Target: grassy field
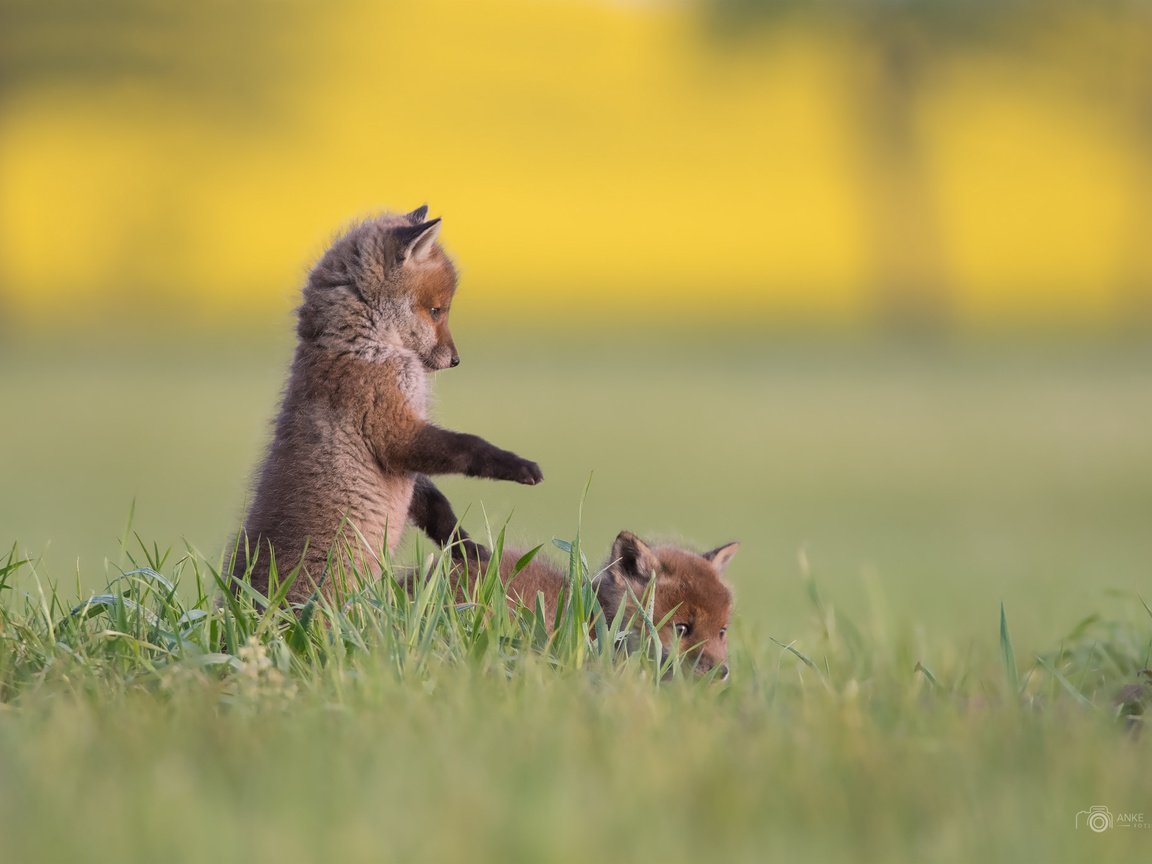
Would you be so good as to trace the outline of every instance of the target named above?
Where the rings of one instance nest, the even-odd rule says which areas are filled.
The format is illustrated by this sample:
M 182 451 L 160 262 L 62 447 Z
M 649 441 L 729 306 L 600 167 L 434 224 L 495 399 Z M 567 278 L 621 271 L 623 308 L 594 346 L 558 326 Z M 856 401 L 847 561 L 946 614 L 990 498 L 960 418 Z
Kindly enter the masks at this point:
M 1144 606 L 1152 555 L 1152 352 L 1132 346 L 957 347 L 934 351 L 750 337 L 702 343 L 680 340 L 573 345 L 460 339 L 465 364 L 440 378 L 438 418 L 540 461 L 547 481 L 533 489 L 449 478 L 442 484 L 473 530 L 483 534 L 484 514 L 519 547 L 580 534 L 593 569 L 620 528 L 712 546 L 736 538 L 744 544 L 729 573 L 738 597 L 730 683 L 658 685 L 644 662 L 622 663 L 575 639 L 533 650 L 530 625 L 482 623 L 442 602 L 417 611 L 364 602 L 300 634 L 280 619 L 217 607 L 191 576 L 206 574 L 242 511 L 246 478 L 260 453 L 288 350 L 284 344 L 157 344 L 0 347 L 4 425 L 0 538 L 34 560 L 5 575 L 0 602 L 0 828 L 6 860 L 491 861 L 664 860 L 1078 861 L 1139 859 L 1152 850 L 1152 829 L 1118 826 L 1099 834 L 1076 825 L 1077 812 L 1099 805 L 1152 820 L 1147 743 L 1116 718 L 1113 695 L 1149 664 L 1152 618 Z M 134 497 L 139 536 L 176 552 L 154 569 L 181 586 L 169 601 L 147 593 L 151 575 L 120 584 L 154 616 L 111 598 L 80 625 L 67 612 L 132 564 L 118 544 Z M 185 540 L 207 558 L 183 556 Z

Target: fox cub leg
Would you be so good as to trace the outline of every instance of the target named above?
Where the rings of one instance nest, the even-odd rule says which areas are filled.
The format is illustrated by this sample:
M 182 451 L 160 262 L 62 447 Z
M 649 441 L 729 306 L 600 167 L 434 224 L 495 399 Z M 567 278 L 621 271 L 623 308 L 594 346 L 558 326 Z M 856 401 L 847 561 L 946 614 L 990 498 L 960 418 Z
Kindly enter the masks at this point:
M 437 544 L 444 548 L 451 547 L 453 558 L 479 564 L 489 559 L 491 554 L 487 547 L 473 540 L 460 524 L 449 501 L 426 475 L 420 474 L 416 479 L 408 514 L 411 522 Z
M 451 431 L 427 423 L 420 427 L 396 456 L 397 464 L 404 470 L 424 474 L 454 474 L 510 481 L 528 485 L 535 485 L 544 479 L 538 464 L 495 446 L 479 436 Z

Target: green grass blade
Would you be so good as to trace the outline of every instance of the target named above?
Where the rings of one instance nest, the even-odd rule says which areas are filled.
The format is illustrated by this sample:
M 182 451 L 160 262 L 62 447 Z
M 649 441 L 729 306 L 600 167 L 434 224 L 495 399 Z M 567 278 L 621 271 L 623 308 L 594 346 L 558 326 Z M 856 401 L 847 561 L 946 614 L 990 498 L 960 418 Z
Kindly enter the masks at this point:
M 1004 605 L 1001 602 L 1000 613 L 1000 639 L 1001 657 L 1007 685 L 1011 692 L 1018 695 L 1021 691 L 1021 686 L 1008 627 Z

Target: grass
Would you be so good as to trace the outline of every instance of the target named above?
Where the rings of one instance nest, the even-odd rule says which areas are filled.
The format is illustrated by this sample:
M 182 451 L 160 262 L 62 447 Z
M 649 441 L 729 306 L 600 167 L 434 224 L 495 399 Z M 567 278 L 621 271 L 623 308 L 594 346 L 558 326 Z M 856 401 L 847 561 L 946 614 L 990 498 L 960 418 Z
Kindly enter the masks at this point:
M 19 593 L 10 584 L 27 563 L 10 556 L 0 570 L 0 829 L 10 860 L 441 861 L 701 860 L 757 861 L 786 856 L 803 860 L 1115 860 L 1141 855 L 1152 837 L 1135 828 L 1098 834 L 1076 827 L 1076 813 L 1101 803 L 1121 813 L 1146 808 L 1148 756 L 1139 730 L 1152 685 L 1115 704 L 1122 685 L 1139 685 L 1152 653 L 1152 611 L 1124 623 L 1088 619 L 1053 650 L 1016 665 L 1006 612 L 999 618 L 1003 668 L 915 655 L 909 634 L 875 634 L 838 614 L 809 582 L 810 623 L 788 644 L 735 640 L 730 682 L 702 681 L 659 665 L 659 651 L 617 652 L 618 634 L 643 622 L 599 622 L 594 639 L 575 613 L 560 619 L 551 638 L 535 610 L 508 611 L 495 573 L 480 581 L 468 602 L 455 602 L 442 559 L 417 555 L 421 589 L 410 599 L 391 571 L 332 602 L 319 597 L 296 611 L 252 593 L 220 595 L 220 568 L 192 553 L 176 558 L 152 550 L 130 558 L 127 570 L 97 594 L 73 598 L 33 575 L 34 590 Z M 593 616 L 596 608 L 578 539 L 566 545 L 573 582 Z
M 1018 649 L 1040 648 L 1092 609 L 1110 610 L 1109 590 L 1128 596 L 1145 586 L 1152 553 L 1152 472 L 1152 351 L 1110 346 L 968 347 L 926 352 L 758 337 L 666 342 L 617 339 L 593 345 L 525 344 L 468 336 L 477 328 L 463 319 L 456 327 L 464 364 L 437 377 L 435 414 L 447 427 L 473 432 L 540 462 L 547 478 L 538 488 L 446 477 L 441 484 L 473 533 L 509 519 L 513 544 L 526 548 L 571 531 L 575 505 L 590 477 L 584 548 L 598 559 L 621 529 L 709 548 L 732 539 L 743 543 L 731 572 L 748 625 L 785 637 L 806 606 L 796 556 L 803 549 L 814 574 L 852 616 L 923 628 L 923 640 L 961 647 L 980 640 L 1003 600 L 1011 615 Z M 7 412 L 0 457 L 0 548 L 16 543 L 53 577 L 94 592 L 113 576 L 129 507 L 136 500 L 135 529 L 162 547 L 192 545 L 214 559 L 242 517 L 249 478 L 265 443 L 291 347 L 281 343 L 232 344 L 221 337 L 166 344 L 0 344 L 0 402 Z
M 205 345 L 0 345 L 0 396 L 7 413 L 0 456 L 0 541 L 15 548 L 0 574 L 0 831 L 4 861 L 525 861 L 627 860 L 1010 861 L 1141 860 L 1152 846 L 1152 830 L 1117 827 L 1100 835 L 1076 826 L 1076 814 L 1096 805 L 1152 818 L 1145 716 L 1152 623 L 1147 586 L 1152 504 L 1152 353 L 1114 346 L 962 347 L 927 353 L 864 346 L 730 341 L 586 345 L 471 343 L 458 323 L 465 365 L 440 377 L 438 417 L 540 461 L 548 479 L 537 489 L 446 477 L 443 486 L 475 535 L 507 520 L 509 545 L 568 557 L 572 574 L 586 579 L 584 560 L 548 540 L 576 536 L 594 570 L 618 530 L 683 539 L 704 549 L 737 538 L 743 546 L 729 572 L 737 593 L 730 682 L 662 681 L 647 652 L 620 658 L 569 620 L 549 644 L 533 616 L 503 616 L 491 582 L 473 606 L 454 603 L 436 579 L 414 605 L 382 581 L 337 604 L 316 604 L 307 623 L 281 609 L 217 602 L 220 547 L 235 525 L 286 361 L 284 344 L 205 350 Z M 400 564 L 425 568 L 428 550 L 410 545 L 396 555 Z M 140 544 L 122 529 L 134 498 Z M 583 518 L 572 515 L 591 474 Z

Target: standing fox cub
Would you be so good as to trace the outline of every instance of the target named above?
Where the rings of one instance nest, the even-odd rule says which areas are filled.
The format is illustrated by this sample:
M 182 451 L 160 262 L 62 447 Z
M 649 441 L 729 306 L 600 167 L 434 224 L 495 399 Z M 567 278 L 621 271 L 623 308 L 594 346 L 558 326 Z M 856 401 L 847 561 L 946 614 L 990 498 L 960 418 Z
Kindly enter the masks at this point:
M 632 597 L 643 598 L 654 578 L 654 624 L 668 619 L 658 633 L 666 656 L 679 649 L 690 668 L 703 675 L 715 669 L 718 678 L 727 679 L 727 631 L 733 603 L 732 592 L 721 577 L 740 545 L 733 542 L 702 554 L 674 545 L 650 546 L 629 531 L 622 531 L 615 540 L 608 561 L 592 582 L 607 624 L 614 622 L 622 609 L 624 621 L 638 611 Z M 550 627 L 566 594 L 567 576 L 554 564 L 538 554 L 505 585 L 509 604 L 534 609 L 538 595 L 542 596 L 546 619 Z M 501 558 L 500 573 L 506 580 L 522 554 L 509 549 Z M 474 560 L 467 563 L 470 584 L 479 576 Z M 457 566 L 464 566 L 457 554 Z
M 293 602 L 308 598 L 331 567 L 327 584 L 349 565 L 370 570 L 380 550 L 394 548 L 409 517 L 438 543 L 450 543 L 457 523 L 449 503 L 425 475 L 450 473 L 535 484 L 543 479 L 538 465 L 471 435 L 441 429 L 427 420 L 429 374 L 460 363 L 447 321 L 456 286 L 455 267 L 437 242 L 440 219 L 426 221 L 427 206 L 403 215 L 387 214 L 355 226 L 331 246 L 310 273 L 298 312 L 298 343 L 270 447 L 260 469 L 232 573 L 239 579 L 250 571 L 253 588 L 266 594 L 272 556 L 282 577 L 301 564 L 301 571 L 288 596 Z M 455 534 L 468 545 L 467 534 Z

